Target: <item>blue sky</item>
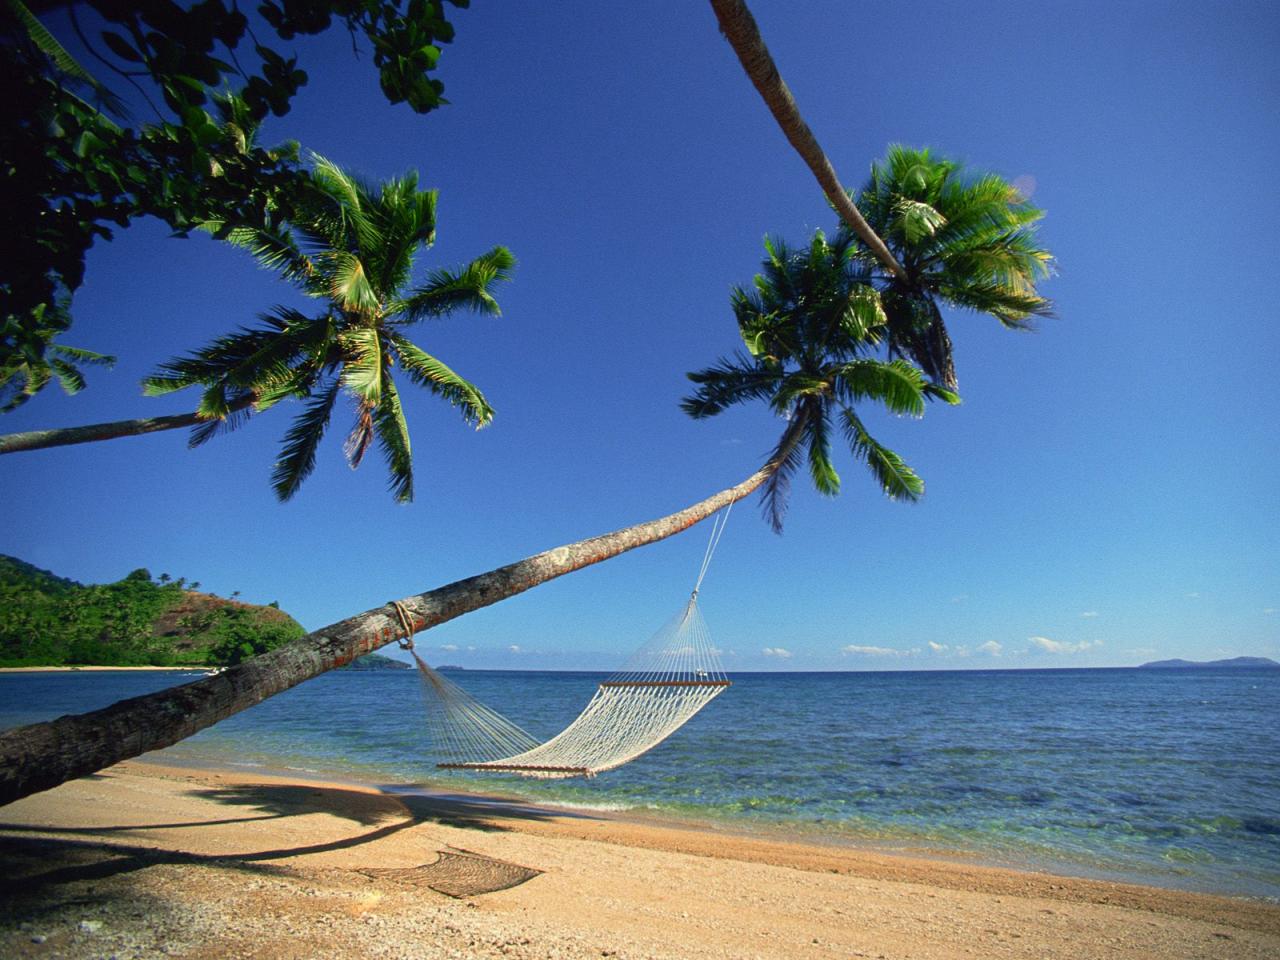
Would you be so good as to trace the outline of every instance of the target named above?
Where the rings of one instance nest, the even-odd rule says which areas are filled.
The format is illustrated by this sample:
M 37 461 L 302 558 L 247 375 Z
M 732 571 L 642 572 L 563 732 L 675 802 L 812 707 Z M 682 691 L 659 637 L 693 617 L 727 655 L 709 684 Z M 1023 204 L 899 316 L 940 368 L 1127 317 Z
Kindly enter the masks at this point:
M 730 669 L 874 669 L 1126 665 L 1160 657 L 1280 656 L 1280 526 L 1276 512 L 1280 409 L 1272 384 L 1280 343 L 1274 302 L 1280 201 L 1273 170 L 1280 147 L 1280 15 L 1271 4 L 886 5 L 754 3 L 753 8 L 785 78 L 846 185 L 857 186 L 890 142 L 920 145 L 1033 186 L 1059 274 L 1044 287 L 1059 313 L 1028 335 L 961 312 L 950 316 L 964 403 L 911 421 L 872 416 L 880 435 L 927 479 L 927 497 L 914 507 L 888 502 L 861 468 L 842 455 L 843 495 L 830 501 L 797 484 L 784 536 L 770 534 L 753 499 L 736 508 L 703 591 L 703 610 Z M 352 472 L 342 462 L 340 416 L 313 475 L 293 503 L 277 505 L 266 482 L 289 414 L 280 408 L 194 452 L 179 432 L 0 458 L 0 550 L 85 582 L 113 580 L 142 565 L 259 602 L 277 600 L 309 628 L 564 543 L 678 509 L 753 472 L 783 427 L 763 409 L 695 423 L 678 411 L 686 374 L 736 347 L 728 290 L 757 271 L 765 232 L 798 241 L 835 221 L 811 177 L 777 130 L 703 4 L 479 3 L 453 16 L 459 36 L 440 61 L 451 106 L 423 118 L 384 102 L 367 59 L 356 62 L 341 31 L 296 45 L 312 81 L 265 139 L 291 139 L 373 178 L 415 169 L 440 192 L 438 243 L 420 265 L 457 264 L 500 242 L 520 259 L 499 320 L 461 316 L 418 330 L 417 341 L 481 385 L 498 412 L 493 426 L 477 434 L 426 395 L 407 400 L 418 474 L 418 501 L 396 507 L 379 461 Z M 178 242 L 145 222 L 92 250 L 70 342 L 121 356 L 76 399 L 48 392 L 3 420 L 6 431 L 182 411 L 195 397 L 141 398 L 138 380 L 161 362 L 297 296 L 243 255 L 204 238 Z M 419 641 L 431 658 L 477 667 L 615 667 L 684 600 L 707 535 L 698 528 L 432 630 Z

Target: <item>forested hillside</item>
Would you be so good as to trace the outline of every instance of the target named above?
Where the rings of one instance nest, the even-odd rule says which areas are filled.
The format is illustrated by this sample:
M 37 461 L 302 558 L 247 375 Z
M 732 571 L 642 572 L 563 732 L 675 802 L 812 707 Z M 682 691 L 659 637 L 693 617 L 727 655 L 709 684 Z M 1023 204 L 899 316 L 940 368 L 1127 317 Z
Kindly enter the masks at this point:
M 303 635 L 305 631 L 294 619 L 273 605 L 258 606 L 199 592 L 198 585 L 163 574 L 155 580 L 146 569 L 137 569 L 118 582 L 88 586 L 58 576 L 13 557 L 0 555 L 0 666 L 108 665 L 113 666 L 221 666 L 233 664 Z

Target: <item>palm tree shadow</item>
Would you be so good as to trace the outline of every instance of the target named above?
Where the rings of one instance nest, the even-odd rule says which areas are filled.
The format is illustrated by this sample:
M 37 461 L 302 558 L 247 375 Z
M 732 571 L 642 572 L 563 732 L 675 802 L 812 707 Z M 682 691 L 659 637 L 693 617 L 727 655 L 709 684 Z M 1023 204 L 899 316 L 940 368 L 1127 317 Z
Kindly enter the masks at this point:
M 338 787 L 317 787 L 282 784 L 253 784 L 192 790 L 188 795 L 220 804 L 253 808 L 261 816 L 185 823 L 89 828 L 52 828 L 0 824 L 0 894 L 26 900 L 50 888 L 85 881 L 98 881 L 162 864 L 200 864 L 246 871 L 288 873 L 290 868 L 272 861 L 361 847 L 426 822 L 496 833 L 511 830 L 494 819 L 547 820 L 567 815 L 527 805 L 459 795 L 431 795 L 403 792 L 375 793 Z M 121 832 L 136 829 L 185 828 L 303 816 L 326 813 L 374 829 L 321 843 L 213 855 L 79 838 L 81 834 Z M 77 837 L 13 836 L 17 833 L 72 834 Z

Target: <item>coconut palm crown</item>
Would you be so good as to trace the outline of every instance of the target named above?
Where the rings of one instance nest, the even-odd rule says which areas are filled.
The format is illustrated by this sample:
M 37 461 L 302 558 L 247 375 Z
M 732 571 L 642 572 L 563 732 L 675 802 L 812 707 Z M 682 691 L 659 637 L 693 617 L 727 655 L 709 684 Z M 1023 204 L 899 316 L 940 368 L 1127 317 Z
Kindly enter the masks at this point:
M 1036 282 L 1051 273 L 1052 256 L 1039 245 L 1035 230 L 1044 212 L 1030 205 L 1014 186 L 995 174 L 965 175 L 957 163 L 932 155 L 929 150 L 891 146 L 883 162 L 873 163 L 870 179 L 856 198 L 857 206 L 905 270 L 906 278 L 892 275 L 864 245 L 858 252 L 880 294 L 888 322 L 887 345 L 891 355 L 909 357 L 934 381 L 954 390 L 957 385 L 952 346 L 941 312 L 942 305 L 989 314 L 1010 329 L 1028 328 L 1035 317 L 1051 315 L 1051 302 L 1037 293 Z
M 350 465 L 357 468 L 375 437 L 389 468 L 391 491 L 399 502 L 413 499 L 413 468 L 409 433 L 392 370 L 398 364 L 405 378 L 457 407 L 466 422 L 480 429 L 491 421 L 494 412 L 477 387 L 411 341 L 405 333 L 412 325 L 462 309 L 496 316 L 500 312 L 490 287 L 509 278 L 515 261 L 508 249 L 496 247 L 459 270 L 437 269 L 421 285 L 409 287 L 416 253 L 434 242 L 437 192 L 419 190 L 416 172 L 373 187 L 318 157 L 312 175 L 314 191 L 292 223 L 226 230 L 218 223 L 208 228 L 244 249 L 310 296 L 326 302 L 323 310 L 313 316 L 284 305 L 261 317 L 262 325 L 221 337 L 192 354 L 169 361 L 143 383 L 148 395 L 163 394 L 197 385 L 204 387 L 197 412 L 206 420 L 191 433 L 194 446 L 289 397 L 305 401 L 286 436 L 271 479 L 278 498 L 288 500 L 314 468 L 316 453 L 340 393 L 354 401 L 355 421 L 343 448 Z
M 735 288 L 730 299 L 746 350 L 720 360 L 715 366 L 688 374 L 698 389 L 681 403 L 685 412 L 696 418 L 711 417 L 740 402 L 763 401 L 790 423 L 769 459 L 777 466 L 762 488 L 765 513 L 776 532 L 781 530 L 791 478 L 805 459 L 815 487 L 827 496 L 839 493 L 840 479 L 831 459 L 832 433 L 840 429 L 854 456 L 866 463 L 885 493 L 893 499 L 916 500 L 923 492 L 923 482 L 897 454 L 874 439 L 854 408 L 859 401 L 874 401 L 895 413 L 921 417 L 930 398 L 958 404 L 955 393 L 930 381 L 918 368 L 901 358 L 883 359 L 876 356 L 889 330 L 880 292 L 868 280 L 870 274 L 856 241 L 842 230 L 833 241 L 817 230 L 807 248 L 792 249 L 780 240 L 765 238 L 767 255 L 751 289 Z

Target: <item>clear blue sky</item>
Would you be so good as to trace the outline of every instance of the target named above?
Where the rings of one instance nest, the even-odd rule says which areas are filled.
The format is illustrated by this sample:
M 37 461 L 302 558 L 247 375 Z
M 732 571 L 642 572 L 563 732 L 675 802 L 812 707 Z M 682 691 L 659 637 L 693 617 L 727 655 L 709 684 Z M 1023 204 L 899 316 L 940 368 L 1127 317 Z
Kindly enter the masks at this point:
M 1123 665 L 1159 657 L 1280 656 L 1277 321 L 1280 14 L 1271 3 L 790 4 L 755 2 L 760 27 L 803 111 L 847 185 L 858 185 L 889 142 L 928 146 L 977 168 L 1031 179 L 1060 274 L 1044 287 L 1060 314 L 1032 334 L 1013 334 L 976 315 L 950 315 L 964 404 L 914 421 L 874 417 L 881 436 L 926 477 L 927 498 L 915 507 L 890 503 L 847 455 L 838 460 L 846 492 L 826 501 L 798 484 L 784 536 L 770 534 L 753 501 L 738 505 L 704 589 L 704 611 L 730 669 L 863 669 Z M 416 503 L 396 507 L 374 458 L 353 474 L 341 460 L 342 415 L 299 498 L 279 506 L 266 482 L 289 412 L 281 407 L 194 452 L 179 432 L 0 458 L 0 550 L 85 582 L 113 580 L 142 565 L 263 603 L 274 599 L 311 628 L 537 551 L 674 510 L 750 474 L 783 427 L 763 409 L 693 423 L 678 410 L 686 374 L 737 346 L 727 292 L 754 275 L 766 231 L 797 241 L 834 222 L 823 197 L 758 100 L 705 4 L 478 3 L 454 16 L 459 36 L 440 61 L 452 106 L 423 118 L 384 103 L 368 60 L 354 61 L 342 31 L 297 46 L 313 80 L 265 139 L 292 139 L 373 178 L 417 168 L 441 192 L 438 242 L 420 265 L 457 263 L 503 242 L 521 261 L 498 320 L 460 316 L 417 331 L 419 342 L 481 385 L 498 411 L 493 427 L 475 434 L 430 396 L 407 401 L 419 479 Z M 92 250 L 70 342 L 121 356 L 76 399 L 48 391 L 0 424 L 7 431 L 188 410 L 196 397 L 142 398 L 137 382 L 159 362 L 298 297 L 242 254 L 205 239 L 176 241 L 145 223 Z M 701 557 L 706 530 L 695 531 L 550 584 L 422 636 L 429 657 L 470 666 L 613 667 L 682 603 Z

